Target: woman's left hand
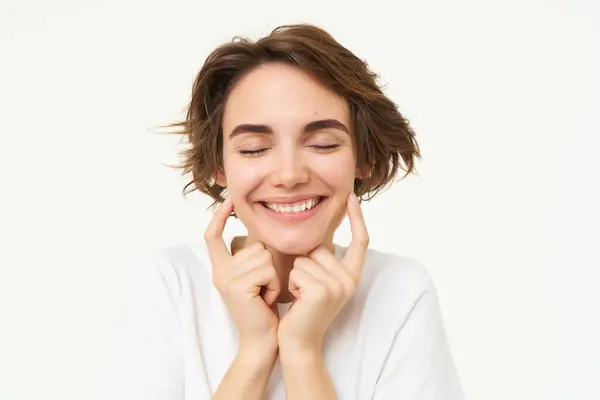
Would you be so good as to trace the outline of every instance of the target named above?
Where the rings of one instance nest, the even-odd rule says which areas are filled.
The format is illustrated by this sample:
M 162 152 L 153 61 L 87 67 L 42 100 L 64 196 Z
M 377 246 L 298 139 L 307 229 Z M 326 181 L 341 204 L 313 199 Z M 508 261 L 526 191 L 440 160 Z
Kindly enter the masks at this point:
M 347 208 L 351 227 L 352 239 L 342 260 L 338 261 L 332 252 L 324 246 L 319 246 L 303 257 L 298 257 L 294 262 L 294 267 L 289 276 L 289 289 L 296 299 L 287 314 L 280 320 L 278 328 L 278 339 L 280 350 L 284 352 L 289 348 L 301 351 L 312 351 L 320 353 L 324 334 L 348 299 L 353 295 L 362 275 L 362 269 L 369 242 L 369 238 L 362 212 L 357 198 L 353 193 L 348 197 Z

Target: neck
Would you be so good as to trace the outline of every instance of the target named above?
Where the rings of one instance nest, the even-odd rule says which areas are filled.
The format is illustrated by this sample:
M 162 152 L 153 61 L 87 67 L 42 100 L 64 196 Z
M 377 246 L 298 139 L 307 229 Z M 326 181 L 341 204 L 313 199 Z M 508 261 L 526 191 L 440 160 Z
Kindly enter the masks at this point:
M 290 303 L 295 299 L 288 289 L 289 280 L 289 276 L 294 264 L 294 260 L 298 257 L 307 255 L 289 254 L 283 253 L 269 246 L 266 246 L 273 256 L 274 265 L 278 275 L 279 280 L 281 284 L 281 291 L 277 300 L 278 303 Z M 234 238 L 231 245 L 232 251 L 234 253 L 251 244 L 257 241 L 250 236 L 238 237 Z M 332 253 L 334 252 L 333 237 L 323 243 Z

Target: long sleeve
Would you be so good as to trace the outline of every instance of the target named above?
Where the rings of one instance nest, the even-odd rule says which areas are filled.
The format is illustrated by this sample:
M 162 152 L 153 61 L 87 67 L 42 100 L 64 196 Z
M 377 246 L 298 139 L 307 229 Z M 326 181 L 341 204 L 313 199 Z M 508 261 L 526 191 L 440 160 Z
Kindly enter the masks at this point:
M 181 326 L 177 308 L 181 286 L 177 272 L 173 265 L 156 250 L 150 255 L 136 268 L 127 292 L 125 306 L 112 356 L 94 398 L 98 400 L 180 400 L 184 398 L 183 360 L 181 354 Z
M 432 281 L 425 269 L 421 269 L 418 273 L 415 285 L 417 292 L 416 300 L 411 311 L 398 329 L 396 336 L 378 380 L 373 399 L 378 400 L 463 400 L 464 396 L 448 344 L 436 291 Z

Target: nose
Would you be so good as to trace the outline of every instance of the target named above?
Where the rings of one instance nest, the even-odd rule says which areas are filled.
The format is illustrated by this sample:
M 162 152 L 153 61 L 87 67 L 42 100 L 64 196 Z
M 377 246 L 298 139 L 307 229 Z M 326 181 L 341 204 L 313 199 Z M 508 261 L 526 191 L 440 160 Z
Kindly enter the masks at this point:
M 309 171 L 308 167 L 303 159 L 301 151 L 291 150 L 290 151 L 280 152 L 276 158 L 271 175 L 271 183 L 273 186 L 277 186 L 289 189 L 293 188 L 301 184 L 307 183 L 309 179 Z

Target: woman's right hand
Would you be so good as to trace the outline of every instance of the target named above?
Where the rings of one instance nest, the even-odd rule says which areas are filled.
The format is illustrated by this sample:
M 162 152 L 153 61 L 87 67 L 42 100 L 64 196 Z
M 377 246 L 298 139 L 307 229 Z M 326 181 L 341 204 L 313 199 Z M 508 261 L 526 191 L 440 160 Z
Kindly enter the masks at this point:
M 240 348 L 255 349 L 265 349 L 274 346 L 273 350 L 277 350 L 277 328 L 279 320 L 276 310 L 276 300 L 281 289 L 271 254 L 262 243 L 255 243 L 239 251 L 235 255 L 231 255 L 222 237 L 226 222 L 233 209 L 232 199 L 227 198 L 214 215 L 204 235 L 211 261 L 213 273 L 213 282 L 223 299 L 238 330 L 240 341 Z M 261 291 L 264 286 L 265 290 Z

